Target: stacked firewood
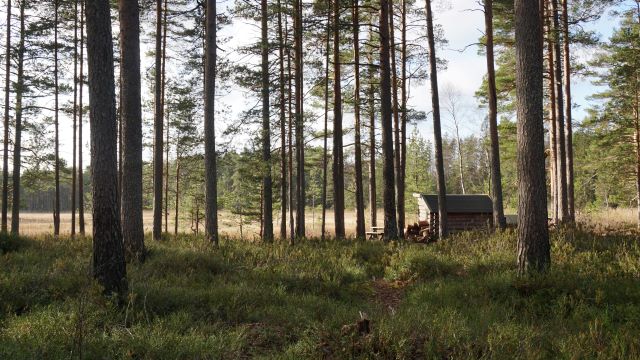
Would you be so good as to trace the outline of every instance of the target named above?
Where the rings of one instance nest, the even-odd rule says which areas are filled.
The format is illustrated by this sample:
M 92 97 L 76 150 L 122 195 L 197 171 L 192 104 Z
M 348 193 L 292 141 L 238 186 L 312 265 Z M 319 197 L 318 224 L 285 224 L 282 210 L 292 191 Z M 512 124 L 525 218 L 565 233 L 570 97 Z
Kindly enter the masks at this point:
M 406 239 L 412 241 L 416 242 L 427 243 L 434 242 L 436 239 L 435 235 L 430 230 L 428 221 L 420 221 L 419 223 L 409 224 L 407 227 L 405 234 Z

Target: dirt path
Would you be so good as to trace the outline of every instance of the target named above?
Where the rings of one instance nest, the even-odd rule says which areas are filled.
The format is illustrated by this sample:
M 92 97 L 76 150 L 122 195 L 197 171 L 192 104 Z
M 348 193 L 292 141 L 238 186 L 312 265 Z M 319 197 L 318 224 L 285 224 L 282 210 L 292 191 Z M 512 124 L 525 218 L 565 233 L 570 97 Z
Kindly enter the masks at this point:
M 407 282 L 399 281 L 392 281 L 392 282 L 382 279 L 376 279 L 378 280 L 373 280 L 371 284 L 374 291 L 374 301 L 383 306 L 383 308 L 392 313 L 396 311 L 400 304 L 404 296 L 405 287 L 409 284 Z

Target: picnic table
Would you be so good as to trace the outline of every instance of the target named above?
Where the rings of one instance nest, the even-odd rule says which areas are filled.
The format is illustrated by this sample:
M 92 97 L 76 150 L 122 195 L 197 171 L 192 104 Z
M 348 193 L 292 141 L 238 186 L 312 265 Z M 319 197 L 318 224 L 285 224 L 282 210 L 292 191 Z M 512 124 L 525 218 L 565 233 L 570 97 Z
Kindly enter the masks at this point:
M 382 227 L 374 226 L 373 228 L 372 226 L 370 231 L 366 232 L 367 240 L 382 239 L 383 239 L 384 235 L 384 227 Z

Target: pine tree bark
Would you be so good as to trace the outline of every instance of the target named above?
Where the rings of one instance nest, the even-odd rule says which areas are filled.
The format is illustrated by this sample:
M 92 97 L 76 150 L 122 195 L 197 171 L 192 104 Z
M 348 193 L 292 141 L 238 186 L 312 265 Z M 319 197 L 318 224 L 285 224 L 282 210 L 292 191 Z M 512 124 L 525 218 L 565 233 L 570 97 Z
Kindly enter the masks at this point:
M 11 0 L 7 0 L 7 20 L 6 24 L 7 28 L 6 35 L 5 75 L 5 93 L 4 126 L 3 150 L 2 199 L 1 230 L 2 233 L 7 233 L 8 221 L 7 215 L 8 211 L 8 158 L 9 136 L 10 90 L 11 62 L 10 64 L 11 54 Z
M 396 214 L 394 161 L 393 146 L 392 110 L 391 97 L 391 69 L 389 59 L 390 59 L 389 0 L 380 0 L 380 75 L 381 97 L 381 117 L 382 139 L 383 163 L 383 180 L 384 188 L 383 192 L 384 210 L 384 238 L 386 241 L 393 240 L 398 238 L 398 232 Z
M 155 73 L 154 80 L 155 84 L 154 93 L 154 124 L 153 173 L 153 229 L 152 233 L 154 240 L 160 240 L 162 233 L 163 173 L 163 130 L 164 112 L 162 100 L 162 4 L 162 0 L 156 0 L 156 23 L 155 46 Z
M 497 101 L 494 56 L 493 31 L 493 0 L 485 0 L 484 5 L 486 44 L 487 77 L 488 89 L 489 111 L 488 117 L 491 148 L 491 180 L 493 215 L 493 224 L 495 229 L 504 230 L 506 227 L 506 220 L 504 216 L 502 185 L 500 159 L 499 140 L 497 118 Z
M 286 128 L 285 83 L 284 60 L 284 46 L 283 31 L 282 16 L 283 10 L 281 6 L 281 1 L 277 0 L 278 16 L 278 24 L 279 78 L 279 114 L 281 145 L 280 154 L 281 160 L 281 186 L 280 190 L 281 196 L 281 213 L 280 236 L 282 240 L 286 239 L 287 231 L 287 203 L 288 199 L 287 192 L 287 163 L 286 140 Z
M 526 0 L 515 0 L 515 34 L 516 68 L 517 128 L 518 152 L 517 157 L 518 187 L 518 266 L 520 274 L 542 271 L 550 266 L 550 252 L 547 222 L 546 185 L 545 176 L 543 110 L 542 74 L 543 74 L 542 34 L 539 3 Z
M 176 238 L 178 234 L 179 222 L 179 201 L 180 189 L 179 185 L 180 185 L 179 181 L 180 177 L 180 158 L 178 154 L 178 149 L 176 149 L 177 156 L 176 157 L 176 173 L 175 180 L 176 186 L 175 207 L 174 230 L 174 235 Z
M 356 225 L 356 238 L 365 239 L 365 233 L 364 196 L 363 184 L 362 177 L 363 177 L 362 162 L 361 137 L 361 128 L 360 91 L 361 87 L 360 82 L 360 50 L 359 33 L 360 29 L 359 16 L 359 0 L 353 0 L 353 35 L 354 57 L 354 75 L 355 79 L 354 94 L 354 145 L 355 169 Z
M 11 228 L 11 233 L 15 235 L 19 234 L 20 199 L 21 179 L 21 153 L 22 147 L 21 143 L 22 133 L 22 117 L 23 109 L 22 102 L 24 90 L 24 65 L 25 43 L 25 1 L 20 1 L 20 38 L 18 46 L 17 61 L 17 84 L 15 89 L 16 93 L 14 147 L 13 158 L 12 187 L 12 205 Z
M 328 131 L 329 81 L 330 44 L 331 38 L 331 11 L 327 8 L 326 48 L 325 51 L 325 62 L 324 73 L 325 77 L 324 96 L 324 122 L 323 145 L 323 172 L 322 195 L 321 236 L 321 240 L 325 240 L 326 230 L 327 191 L 328 175 Z
M 562 0 L 562 21 L 563 43 L 563 73 L 564 77 L 563 81 L 564 87 L 565 102 L 564 113 L 565 122 L 566 172 L 567 194 L 567 202 L 568 220 L 572 222 L 575 221 L 575 200 L 574 177 L 573 152 L 572 108 L 571 95 L 571 66 L 570 49 L 569 26 L 567 0 Z
M 640 229 L 640 94 L 640 89 L 636 89 L 635 99 L 634 114 L 634 124 L 635 130 L 634 137 L 636 157 L 636 170 L 636 187 L 637 209 L 637 228 Z M 640 18 L 640 3 L 638 3 L 638 14 Z
M 88 0 L 86 7 L 87 29 L 87 47 L 89 71 L 89 93 L 91 117 L 91 166 L 93 210 L 93 275 L 104 288 L 105 294 L 117 293 L 123 301 L 127 291 L 126 270 L 117 195 L 117 132 L 115 98 L 115 85 L 113 67 L 113 49 L 109 0 Z
M 59 147 L 59 81 L 58 42 L 58 30 L 59 8 L 59 0 L 54 0 L 54 112 L 55 142 L 54 146 L 55 160 L 54 168 L 55 178 L 54 220 L 54 236 L 58 236 L 60 233 L 60 170 Z
M 558 164 L 556 176 L 557 180 L 559 200 L 559 222 L 563 223 L 569 220 L 567 195 L 566 158 L 565 136 L 564 101 L 562 81 L 562 64 L 560 48 L 560 29 L 558 15 L 558 0 L 550 0 L 552 20 L 551 27 L 552 31 L 553 51 L 555 87 L 555 94 L 556 98 L 554 103 L 557 123 L 556 128 L 556 134 L 557 158 Z
M 268 31 L 268 5 L 267 0 L 261 0 L 261 30 L 262 34 L 261 44 L 262 66 L 261 72 L 262 82 L 262 154 L 264 165 L 262 182 L 263 188 L 263 221 L 264 225 L 262 235 L 263 242 L 272 242 L 274 237 L 273 232 L 273 210 L 272 187 L 271 164 L 271 132 L 270 128 L 269 89 L 269 54 Z
M 121 207 L 123 237 L 126 254 L 130 259 L 142 261 L 145 256 L 143 217 L 143 202 L 142 195 L 143 191 L 142 128 L 140 55 L 140 27 L 139 8 L 137 0 L 119 0 L 120 26 L 120 43 L 121 55 L 122 125 L 123 161 L 121 166 L 122 170 Z
M 165 150 L 165 161 L 164 200 L 164 217 L 165 233 L 168 233 L 169 200 L 169 166 L 170 138 L 170 128 L 169 113 L 166 116 L 166 129 L 165 133 L 166 137 L 164 146 Z M 164 113 L 166 110 L 166 85 L 167 81 L 166 76 L 166 66 L 167 32 L 168 23 L 167 19 L 168 9 L 168 1 L 164 0 L 163 14 L 162 49 L 162 58 L 161 62 L 162 74 L 161 72 L 162 79 L 161 100 Z
M 73 103 L 72 148 L 72 173 L 71 196 L 71 237 L 74 238 L 76 233 L 76 223 L 77 185 L 77 119 L 78 107 L 77 103 L 78 83 L 78 0 L 74 0 L 74 37 L 73 42 L 74 46 L 73 55 L 73 61 L 74 73 L 73 77 L 74 85 Z
M 549 89 L 549 130 L 550 168 L 550 175 L 552 206 L 552 218 L 555 225 L 559 222 L 559 203 L 558 174 L 557 133 L 556 103 L 555 86 L 555 79 L 553 49 L 553 38 L 551 32 L 550 20 L 551 16 L 547 16 L 546 23 L 547 45 L 547 60 L 549 75 L 549 81 L 548 85 Z M 544 7 L 548 15 L 548 3 L 545 2 Z
M 205 106 L 204 110 L 205 152 L 205 160 L 206 218 L 205 227 L 207 239 L 216 246 L 218 246 L 217 186 L 216 165 L 215 132 L 215 85 L 217 52 L 216 51 L 216 0 L 206 0 L 206 7 L 205 73 Z
M 344 209 L 344 174 L 343 143 L 342 138 L 343 134 L 342 123 L 342 104 L 341 83 L 340 50 L 340 11 L 339 0 L 333 0 L 333 23 L 334 27 L 333 36 L 333 61 L 334 79 L 333 84 L 334 96 L 333 111 L 334 115 L 333 120 L 333 147 L 332 151 L 333 159 L 332 169 L 333 181 L 333 195 L 335 227 L 335 237 L 342 240 L 345 236 Z
M 164 149 L 165 153 L 164 158 L 163 172 L 164 200 L 163 204 L 164 208 L 163 212 L 164 218 L 164 232 L 168 234 L 169 198 L 169 169 L 170 165 L 169 162 L 170 140 L 169 122 L 170 114 L 165 110 L 165 116 L 166 122 L 165 129 L 164 134 L 165 132 Z M 163 104 L 164 102 L 164 88 L 163 90 Z M 164 81 L 163 82 L 163 89 L 164 87 Z
M 293 100 L 292 83 L 291 48 L 289 41 L 289 28 L 285 16 L 285 27 L 286 31 L 285 42 L 285 47 L 287 50 L 287 73 L 288 99 L 287 103 L 288 111 L 288 147 L 289 151 L 288 158 L 289 201 L 289 215 L 290 237 L 290 245 L 295 245 L 295 231 L 294 208 L 294 203 L 296 199 L 297 191 L 294 185 L 293 166 L 294 162 L 293 127 L 294 129 Z
M 118 92 L 117 115 L 117 121 L 118 127 L 117 131 L 118 164 L 118 195 L 119 207 L 121 208 L 122 181 L 122 173 L 123 153 L 122 132 L 123 134 L 122 115 L 122 71 L 120 67 L 118 84 L 119 88 Z
M 407 106 L 408 100 L 407 77 L 407 18 L 407 0 L 402 0 L 401 39 L 401 83 L 402 95 L 401 104 L 400 147 L 400 175 L 398 179 L 396 179 L 401 197 L 397 199 L 401 203 L 402 220 L 400 222 L 404 228 L 405 224 L 405 214 L 406 216 L 405 203 L 406 151 L 406 128 L 408 112 Z M 400 231 L 405 231 L 402 227 Z
M 80 65 L 79 82 L 79 97 L 78 101 L 79 105 L 78 122 L 78 191 L 79 231 L 81 236 L 85 236 L 84 187 L 83 156 L 83 119 L 84 107 L 83 98 L 84 76 L 84 42 L 85 14 L 85 0 L 80 0 Z
M 394 167 L 396 184 L 397 210 L 398 232 L 400 238 L 404 237 L 404 189 L 401 188 L 401 158 L 400 129 L 399 101 L 398 94 L 398 82 L 396 60 L 396 53 L 394 17 L 394 11 L 393 0 L 389 0 L 389 15 L 390 43 L 391 66 L 392 72 L 392 105 L 394 129 Z
M 297 190 L 296 203 L 296 236 L 299 238 L 304 238 L 306 233 L 305 228 L 305 207 L 306 203 L 305 174 L 305 166 L 304 161 L 305 157 L 304 140 L 304 127 L 303 104 L 304 97 L 303 66 L 303 57 L 302 38 L 303 34 L 302 17 L 302 0 L 294 0 L 294 57 L 295 73 L 294 77 L 295 83 L 295 112 L 296 152 L 297 176 L 296 188 Z
M 372 81 L 370 79 L 368 92 L 369 104 L 369 197 L 370 217 L 371 227 L 377 227 L 377 200 L 376 177 L 376 148 L 375 125 L 375 98 L 374 100 L 375 93 Z
M 437 63 L 435 51 L 435 42 L 433 28 L 433 17 L 431 7 L 431 0 L 426 0 L 427 32 L 428 36 L 429 50 L 430 75 L 432 99 L 432 108 L 434 128 L 434 138 L 437 182 L 439 215 L 438 222 L 439 230 L 438 228 L 440 238 L 446 237 L 448 233 L 447 224 L 446 197 L 446 187 L 444 173 L 444 169 L 442 147 L 439 100 L 437 74 Z

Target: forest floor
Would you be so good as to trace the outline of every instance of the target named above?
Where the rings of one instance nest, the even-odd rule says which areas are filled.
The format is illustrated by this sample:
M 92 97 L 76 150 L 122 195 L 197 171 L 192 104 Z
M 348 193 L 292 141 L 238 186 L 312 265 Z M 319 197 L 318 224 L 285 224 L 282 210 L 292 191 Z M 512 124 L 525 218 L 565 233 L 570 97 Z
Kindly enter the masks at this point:
M 580 228 L 552 232 L 552 269 L 539 277 L 518 277 L 515 268 L 516 235 L 511 231 L 494 235 L 475 233 L 462 234 L 431 245 L 350 241 L 330 241 L 306 240 L 292 247 L 279 243 L 268 245 L 224 239 L 218 249 L 211 248 L 201 237 L 187 236 L 155 242 L 147 240 L 149 255 L 146 263 L 128 265 L 129 296 L 123 305 L 105 298 L 90 276 L 91 240 L 49 237 L 11 238 L 0 240 L 0 359 L 150 359 L 335 358 L 430 358 L 496 358 L 500 359 L 601 358 L 636 359 L 640 357 L 640 248 L 636 234 L 601 232 Z

